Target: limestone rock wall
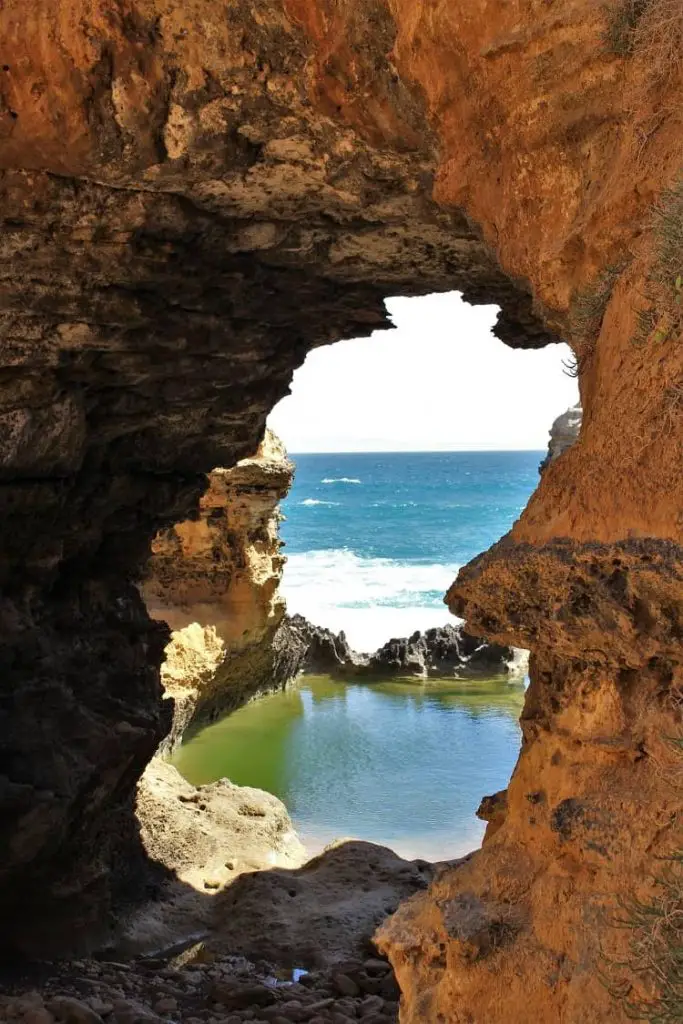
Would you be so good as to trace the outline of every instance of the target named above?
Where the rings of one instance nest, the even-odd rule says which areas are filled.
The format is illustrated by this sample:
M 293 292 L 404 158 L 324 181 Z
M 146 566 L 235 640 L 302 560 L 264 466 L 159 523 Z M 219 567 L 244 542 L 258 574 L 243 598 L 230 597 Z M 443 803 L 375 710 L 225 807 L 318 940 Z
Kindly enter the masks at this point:
M 284 686 L 298 671 L 297 648 L 279 628 L 285 615 L 285 603 L 278 591 L 284 563 L 278 529 L 280 519 L 279 504 L 291 486 L 294 468 L 278 438 L 268 429 L 254 456 L 242 460 L 230 469 L 214 469 L 209 475 L 209 485 L 200 502 L 198 518 L 177 524 L 156 536 L 142 590 L 149 614 L 167 623 L 173 629 L 160 676 L 166 695 L 175 701 L 173 724 L 164 746 L 173 748 L 185 731 L 239 706 L 256 693 Z

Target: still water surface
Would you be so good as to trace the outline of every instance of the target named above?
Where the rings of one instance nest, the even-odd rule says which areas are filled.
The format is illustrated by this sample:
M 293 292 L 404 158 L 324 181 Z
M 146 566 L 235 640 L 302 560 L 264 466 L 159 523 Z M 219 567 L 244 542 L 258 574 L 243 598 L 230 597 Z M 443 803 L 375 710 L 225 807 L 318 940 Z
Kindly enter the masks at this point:
M 334 838 L 354 837 L 390 846 L 404 856 L 437 859 L 458 856 L 479 844 L 485 825 L 473 816 L 482 796 L 505 787 L 517 757 L 520 740 L 518 721 L 524 694 L 523 683 L 504 680 L 438 680 L 348 684 L 325 677 L 306 677 L 288 691 L 264 697 L 204 730 L 180 749 L 174 763 L 191 784 L 200 785 L 226 776 L 236 783 L 268 790 L 284 800 L 304 844 L 314 853 Z

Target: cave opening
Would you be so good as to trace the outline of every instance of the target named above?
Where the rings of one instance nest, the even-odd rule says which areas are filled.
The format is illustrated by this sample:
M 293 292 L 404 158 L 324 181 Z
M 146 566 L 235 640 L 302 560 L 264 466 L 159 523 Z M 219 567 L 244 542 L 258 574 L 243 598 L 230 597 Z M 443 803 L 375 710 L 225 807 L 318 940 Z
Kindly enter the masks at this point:
M 194 713 L 190 689 L 177 693 L 176 716 L 162 699 L 160 667 L 168 636 L 163 613 L 151 620 L 139 591 L 153 540 L 179 524 L 168 551 L 157 539 L 153 556 L 163 573 L 180 545 L 209 556 L 219 593 L 230 547 L 211 544 L 229 499 L 286 485 L 272 459 L 265 487 L 253 457 L 268 415 L 311 348 L 366 334 L 385 323 L 384 297 L 461 289 L 468 301 L 501 306 L 497 335 L 513 348 L 539 348 L 562 337 L 572 340 L 586 412 L 580 442 L 547 470 L 511 533 L 461 569 L 447 601 L 477 634 L 533 651 L 522 725 L 524 741 L 503 807 L 489 806 L 491 832 L 478 852 L 441 871 L 431 886 L 398 864 L 416 897 L 401 904 L 384 887 L 363 931 L 391 961 L 403 993 L 401 1022 L 624 1021 L 627 1010 L 604 981 L 605 952 L 625 964 L 630 936 L 608 926 L 613 905 L 650 898 L 663 860 L 680 850 L 681 793 L 669 779 L 666 740 L 680 730 L 683 542 L 681 451 L 681 62 L 674 57 L 681 3 L 538 3 L 282 0 L 71 2 L 4 0 L 0 19 L 9 50 L 0 83 L 5 125 L 0 192 L 3 255 L 0 321 L 0 899 L 3 947 L 26 956 L 65 957 L 118 941 L 127 911 L 162 892 L 151 858 L 182 879 L 202 856 L 197 891 L 239 949 L 263 956 L 263 937 L 311 954 L 309 925 L 316 920 L 339 961 L 338 921 L 355 919 L 345 887 L 329 902 L 325 860 L 295 935 L 291 908 L 303 904 L 304 874 L 252 873 L 245 913 L 234 913 L 239 884 L 220 888 L 234 866 L 208 822 L 229 819 L 246 836 L 292 833 L 281 806 L 231 789 L 174 788 L 154 752 L 178 739 Z M 179 991 L 176 975 L 84 962 L 64 988 L 77 1002 L 0 1007 L 9 1020 L 130 1024 L 130 1020 L 229 1020 L 242 995 L 222 982 L 228 961 L 202 964 L 200 950 Z M 287 677 L 293 665 L 286 644 L 259 656 L 259 639 L 279 633 L 278 602 L 271 587 L 264 632 L 253 628 L 245 578 L 224 620 L 239 632 L 253 677 Z M 374 1024 L 399 1017 L 395 981 L 384 992 L 376 961 L 343 984 Z M 218 634 L 186 647 L 186 666 L 208 685 L 206 714 L 217 712 L 213 670 L 226 648 Z M 189 572 L 181 585 L 200 605 L 220 607 L 216 592 Z M 633 970 L 623 980 L 638 1002 L 656 986 L 657 972 Z M 261 976 L 258 999 L 238 1020 L 277 1018 Z M 325 975 L 304 1005 L 320 1007 L 342 984 Z M 356 846 L 355 879 L 365 878 L 379 859 Z M 257 528 L 253 550 L 268 559 L 269 531 Z M 254 858 L 244 846 L 239 870 L 247 876 Z
M 526 652 L 456 635 L 458 620 L 444 606 L 444 594 L 462 566 L 495 543 L 521 513 L 537 482 L 551 423 L 579 398 L 567 346 L 559 344 L 525 352 L 512 351 L 491 335 L 498 307 L 468 305 L 457 292 L 419 298 L 386 300 L 394 330 L 313 350 L 293 378 L 292 393 L 272 411 L 268 427 L 283 441 L 296 468 L 278 529 L 286 561 L 283 568 L 273 530 L 255 515 L 254 492 L 264 481 L 247 481 L 227 512 L 225 537 L 246 526 L 242 506 L 252 504 L 252 542 L 245 559 L 251 570 L 223 580 L 231 594 L 220 608 L 191 598 L 192 583 L 158 614 L 184 629 L 185 647 L 177 636 L 168 651 L 176 673 L 198 627 L 186 621 L 194 613 L 203 628 L 217 627 L 241 668 L 217 669 L 217 693 L 209 713 L 188 725 L 185 744 L 175 751 L 174 763 L 188 781 L 201 786 L 222 777 L 281 797 L 310 855 L 344 835 L 387 846 L 406 858 L 436 861 L 463 855 L 480 844 L 488 811 L 475 816 L 483 798 L 504 790 L 518 754 Z M 298 640 L 311 625 L 325 634 L 328 658 L 311 652 L 300 661 L 298 681 L 236 678 L 254 672 L 254 643 L 273 644 L 264 619 L 287 602 L 286 626 Z M 579 415 L 571 437 L 553 438 L 553 456 L 578 435 Z M 426 655 L 412 635 L 436 631 Z M 200 543 L 189 524 L 183 545 L 187 554 Z M 229 690 L 236 682 L 242 693 L 261 697 L 247 705 Z M 265 603 L 254 578 L 274 589 Z M 275 574 L 266 576 L 264 559 L 274 554 Z M 194 586 L 202 566 L 194 562 Z M 238 653 L 250 648 L 250 662 Z

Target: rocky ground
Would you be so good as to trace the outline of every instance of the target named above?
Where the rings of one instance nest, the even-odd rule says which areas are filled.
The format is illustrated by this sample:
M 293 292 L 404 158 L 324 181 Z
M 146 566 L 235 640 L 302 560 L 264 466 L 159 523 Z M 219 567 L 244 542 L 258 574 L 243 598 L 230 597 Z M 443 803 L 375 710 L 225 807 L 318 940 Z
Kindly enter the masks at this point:
M 141 837 L 148 856 L 165 870 L 151 898 L 124 921 L 118 943 L 96 959 L 36 963 L 15 973 L 0 969 L 0 1024 L 263 1024 L 344 1024 L 351 1021 L 384 1024 L 398 1020 L 399 989 L 389 962 L 380 957 L 371 938 L 400 902 L 427 887 L 436 870 L 424 861 L 405 861 L 389 849 L 360 841 L 339 841 L 308 862 L 284 805 L 271 794 L 223 780 L 197 788 L 186 782 L 172 765 L 156 757 L 147 768 L 138 788 L 137 811 Z
M 140 959 L 131 963 L 84 961 L 44 966 L 38 975 L 19 978 L 7 986 L 11 994 L 0 995 L 0 1021 L 15 1024 L 242 1024 L 346 1024 L 356 1020 L 367 1024 L 388 1024 L 398 1020 L 399 991 L 389 964 L 375 955 L 341 963 L 334 969 L 303 974 L 292 982 L 292 972 L 279 972 L 268 962 L 251 963 L 239 957 L 212 958 L 199 943 L 174 957 Z

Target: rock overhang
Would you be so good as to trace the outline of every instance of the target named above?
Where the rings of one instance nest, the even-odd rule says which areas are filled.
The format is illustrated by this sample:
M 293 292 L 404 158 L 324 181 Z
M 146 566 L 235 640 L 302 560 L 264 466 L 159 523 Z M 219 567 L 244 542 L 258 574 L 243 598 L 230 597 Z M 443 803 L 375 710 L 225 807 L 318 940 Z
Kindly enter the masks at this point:
M 158 667 L 167 632 L 148 620 L 134 586 L 157 529 L 193 514 L 209 469 L 253 453 L 268 413 L 311 347 L 387 326 L 384 297 L 459 289 L 468 301 L 500 304 L 499 336 L 509 344 L 534 347 L 568 334 L 573 296 L 627 252 L 591 346 L 579 338 L 585 421 L 580 442 L 553 464 L 509 540 L 464 571 L 451 596 L 483 632 L 535 646 L 529 709 L 543 705 L 543 727 L 527 742 L 495 840 L 470 862 L 472 891 L 526 887 L 522 917 L 548 929 L 545 892 L 560 861 L 554 836 L 530 830 L 522 788 L 543 784 L 559 803 L 593 794 L 594 764 L 610 766 L 617 855 L 613 867 L 564 845 L 575 857 L 574 888 L 557 915 L 566 932 L 551 937 L 572 973 L 572 934 L 588 891 L 644 877 L 662 835 L 656 809 L 673 802 L 642 755 L 643 740 L 670 724 L 665 697 L 680 672 L 680 423 L 662 400 L 682 373 L 675 345 L 631 344 L 648 283 L 650 205 L 680 168 L 680 95 L 672 82 L 663 120 L 642 147 L 637 113 L 628 115 L 638 66 L 608 54 L 601 43 L 604 15 L 586 0 L 519 7 L 437 3 L 427 8 L 406 0 L 234 2 L 221 10 L 203 0 L 143 0 L 56 10 L 52 0 L 8 1 L 0 14 L 0 26 L 13 48 L 0 77 L 2 313 L 0 320 L 0 479 L 2 611 L 3 813 L 6 825 L 0 872 L 0 897 L 19 928 L 9 939 L 23 949 L 46 948 L 67 922 L 75 942 L 90 942 L 108 908 L 139 893 L 142 861 L 131 821 L 134 783 L 163 733 Z M 427 967 L 403 969 L 409 1019 L 420 1018 Z M 558 1018 L 547 986 L 532 986 L 528 995 L 538 1020 Z M 634 671 L 652 700 L 629 718 L 613 711 L 632 697 Z M 477 969 L 457 974 L 461 999 L 479 1000 Z M 434 921 L 428 896 L 422 921 L 405 932 L 418 949 Z M 534 868 L 511 882 L 511 852 L 524 847 Z M 454 974 L 445 973 L 433 993 L 448 1008 Z M 495 976 L 511 992 L 520 958 Z M 400 960 L 398 921 L 391 955 Z M 638 842 L 626 841 L 637 818 Z M 599 1020 L 602 995 L 592 990 Z

